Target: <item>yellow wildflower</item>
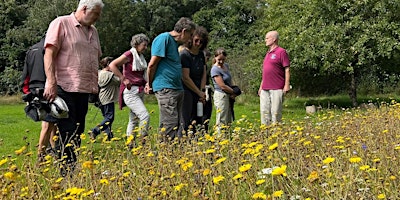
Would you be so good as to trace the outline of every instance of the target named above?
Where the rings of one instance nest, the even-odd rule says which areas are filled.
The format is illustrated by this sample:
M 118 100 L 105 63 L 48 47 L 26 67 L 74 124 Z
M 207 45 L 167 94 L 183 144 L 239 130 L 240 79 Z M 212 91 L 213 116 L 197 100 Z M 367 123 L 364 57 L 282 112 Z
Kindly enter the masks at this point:
M 360 166 L 360 170 L 364 171 L 370 169 L 370 166 L 368 165 L 362 165 L 364 166 Z
M 353 157 L 348 160 L 352 163 L 358 163 L 362 161 L 363 160 L 359 157 Z
M 126 171 L 123 175 L 123 177 L 129 177 L 131 173 L 129 170 L 127 173 Z
M 240 173 L 239 173 L 232 178 L 234 180 L 236 180 L 241 178 L 244 176 Z
M 228 158 L 224 157 L 219 159 L 215 162 L 217 163 L 222 163 L 223 162 Z
M 269 150 L 273 150 L 277 148 L 278 147 L 278 143 L 276 143 L 272 144 L 270 147 L 269 145 Z
M 267 195 L 263 194 L 265 193 L 260 192 L 258 193 L 253 194 L 252 198 L 255 199 L 261 199 L 266 200 L 267 199 Z
M 19 149 L 15 151 L 15 153 L 16 155 L 20 155 L 26 150 L 26 146 L 24 146 Z
M 203 176 L 206 176 L 210 174 L 211 172 L 211 170 L 209 169 L 205 169 L 203 172 Z
M 273 169 L 271 174 L 274 175 L 278 175 L 287 176 L 286 171 L 287 166 L 285 165 L 280 166 L 282 167 L 278 167 Z
M 215 149 L 208 149 L 208 151 L 207 149 L 205 153 L 207 154 L 210 154 L 215 152 Z
M 221 145 L 225 145 L 229 143 L 229 140 L 225 140 L 218 143 Z
M 193 166 L 193 164 L 190 160 L 190 162 L 185 163 L 181 165 L 181 168 L 185 171 L 186 171 Z
M 101 179 L 100 182 L 100 184 L 103 184 L 108 185 L 109 183 L 110 182 L 106 179 Z
M 261 179 L 256 181 L 256 185 L 260 185 L 266 182 L 265 179 Z
M 225 179 L 225 177 L 221 175 L 213 178 L 213 183 L 215 184 L 219 184 L 219 182 Z
M 87 169 L 93 169 L 93 162 L 91 161 L 86 161 L 82 164 L 82 168 Z
M 187 184 L 184 184 L 182 183 L 174 187 L 175 191 L 179 191 L 185 186 L 187 186 Z
M 72 187 L 74 188 L 69 188 L 66 190 L 66 194 L 67 193 L 70 195 L 79 195 L 86 190 L 82 188 Z
M 13 180 L 15 179 L 15 176 L 13 172 L 6 172 L 4 175 L 4 177 L 8 179 Z
M 283 191 L 281 190 L 277 191 L 275 191 L 272 196 L 275 197 L 281 197 L 283 195 Z
M 385 199 L 386 198 L 385 194 L 380 194 L 376 197 L 379 199 Z
M 318 172 L 316 171 L 312 171 L 309 175 L 307 179 L 308 180 L 311 182 L 312 182 L 318 179 L 319 177 Z
M 335 158 L 328 156 L 330 157 L 328 157 L 325 159 L 323 161 L 324 164 L 329 164 L 335 161 Z
M 252 166 L 251 164 L 244 164 L 246 165 L 241 165 L 243 166 L 239 167 L 239 171 L 241 172 L 245 172 L 249 170 Z
M 2 160 L 0 160 L 0 166 L 1 166 L 6 163 L 7 163 L 8 159 L 6 158 Z

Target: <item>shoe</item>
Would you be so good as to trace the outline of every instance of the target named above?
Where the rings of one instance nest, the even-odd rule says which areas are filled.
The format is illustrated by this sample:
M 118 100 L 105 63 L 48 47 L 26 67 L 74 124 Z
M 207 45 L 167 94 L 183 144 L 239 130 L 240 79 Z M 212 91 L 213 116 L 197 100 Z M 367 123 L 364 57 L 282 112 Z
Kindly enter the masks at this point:
M 99 136 L 100 132 L 100 129 L 97 127 L 94 128 L 90 130 L 92 131 L 89 132 L 90 138 L 91 140 L 95 140 L 98 134 Z

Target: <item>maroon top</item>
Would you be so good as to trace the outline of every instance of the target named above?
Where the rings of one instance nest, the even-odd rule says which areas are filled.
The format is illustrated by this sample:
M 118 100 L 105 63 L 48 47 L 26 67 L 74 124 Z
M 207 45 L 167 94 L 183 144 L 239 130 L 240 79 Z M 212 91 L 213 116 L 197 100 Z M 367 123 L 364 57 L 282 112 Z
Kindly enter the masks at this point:
M 123 66 L 123 73 L 124 77 L 128 79 L 132 84 L 134 86 L 139 86 L 139 91 L 143 92 L 144 90 L 145 84 L 147 83 L 145 79 L 144 80 L 145 72 L 146 71 L 132 71 L 132 65 L 133 57 L 132 52 L 128 50 L 129 51 L 124 52 L 123 56 L 124 55 L 128 58 L 128 62 L 126 62 Z M 126 87 L 121 80 L 119 99 L 119 107 L 122 111 L 122 109 L 126 104 L 124 103 L 123 96 L 123 92 Z

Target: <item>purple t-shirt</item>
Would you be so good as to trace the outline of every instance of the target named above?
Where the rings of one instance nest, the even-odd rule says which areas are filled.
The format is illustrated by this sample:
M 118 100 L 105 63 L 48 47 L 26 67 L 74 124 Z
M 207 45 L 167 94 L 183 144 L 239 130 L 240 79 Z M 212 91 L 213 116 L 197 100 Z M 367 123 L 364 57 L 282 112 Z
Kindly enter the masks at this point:
M 289 57 L 285 49 L 281 48 L 282 47 L 278 47 L 271 51 L 272 52 L 267 52 L 266 56 L 265 56 L 263 64 L 262 81 L 262 89 L 265 90 L 270 90 L 283 89 L 283 88 L 285 84 L 285 67 L 289 67 L 290 65 Z

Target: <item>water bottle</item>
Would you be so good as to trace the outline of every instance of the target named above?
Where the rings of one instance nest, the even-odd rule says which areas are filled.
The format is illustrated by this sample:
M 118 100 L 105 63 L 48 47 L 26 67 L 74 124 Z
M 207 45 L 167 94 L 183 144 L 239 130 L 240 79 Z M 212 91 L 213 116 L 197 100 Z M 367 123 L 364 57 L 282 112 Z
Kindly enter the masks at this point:
M 198 117 L 202 117 L 203 115 L 203 103 L 200 101 L 198 101 L 197 106 L 197 115 Z

